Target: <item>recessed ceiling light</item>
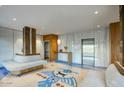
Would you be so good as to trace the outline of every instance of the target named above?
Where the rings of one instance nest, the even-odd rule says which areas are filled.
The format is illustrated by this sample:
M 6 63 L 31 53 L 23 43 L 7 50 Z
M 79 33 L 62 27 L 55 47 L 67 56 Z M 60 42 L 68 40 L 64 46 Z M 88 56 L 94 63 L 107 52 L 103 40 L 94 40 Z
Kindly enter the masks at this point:
M 16 18 L 12 18 L 13 22 L 14 21 L 18 20 Z
M 100 28 L 100 25 L 97 25 L 97 28 Z
M 97 14 L 100 12 L 96 11 L 93 13 L 97 15 Z

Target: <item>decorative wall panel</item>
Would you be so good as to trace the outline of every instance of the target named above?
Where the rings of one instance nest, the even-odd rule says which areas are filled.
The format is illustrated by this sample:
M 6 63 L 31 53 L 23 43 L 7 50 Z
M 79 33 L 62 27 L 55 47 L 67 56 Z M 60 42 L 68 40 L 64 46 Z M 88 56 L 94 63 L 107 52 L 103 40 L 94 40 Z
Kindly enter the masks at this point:
M 109 56 L 108 58 L 109 54 L 109 33 L 108 28 L 103 28 L 99 29 L 95 31 L 88 31 L 76 32 L 65 34 L 60 35 L 59 38 L 61 40 L 61 44 L 57 47 L 59 47 L 58 50 L 59 52 L 59 50 L 64 48 L 64 46 L 67 46 L 68 48 L 68 52 L 72 52 L 73 62 L 74 63 L 81 64 L 81 39 L 94 38 L 95 38 L 95 66 L 100 67 L 107 67 L 109 63 Z M 60 54 L 59 57 L 61 56 L 62 57 Z

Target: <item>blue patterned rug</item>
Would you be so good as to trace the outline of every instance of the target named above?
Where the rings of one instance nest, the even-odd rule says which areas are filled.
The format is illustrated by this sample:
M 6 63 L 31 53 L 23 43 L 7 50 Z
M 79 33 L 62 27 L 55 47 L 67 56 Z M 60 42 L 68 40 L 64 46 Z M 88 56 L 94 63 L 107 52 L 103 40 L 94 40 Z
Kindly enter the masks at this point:
M 9 72 L 5 67 L 1 67 L 0 70 L 0 80 L 9 74 Z
M 69 74 L 73 72 L 71 70 L 65 69 L 62 70 L 61 72 L 58 71 L 58 74 L 61 74 L 62 76 L 61 77 L 54 74 L 54 71 L 45 71 L 40 73 L 40 74 L 43 74 L 47 76 L 47 78 L 39 82 L 38 82 L 38 85 L 39 87 L 52 87 L 52 85 L 54 85 L 57 82 L 59 81 L 63 82 L 63 83 L 68 84 L 69 86 L 76 87 L 77 85 L 76 79 L 74 77 L 66 77 L 63 75 Z M 62 72 L 64 72 L 62 73 Z M 65 73 L 67 73 L 65 74 Z M 64 73 L 64 74 L 63 73 Z

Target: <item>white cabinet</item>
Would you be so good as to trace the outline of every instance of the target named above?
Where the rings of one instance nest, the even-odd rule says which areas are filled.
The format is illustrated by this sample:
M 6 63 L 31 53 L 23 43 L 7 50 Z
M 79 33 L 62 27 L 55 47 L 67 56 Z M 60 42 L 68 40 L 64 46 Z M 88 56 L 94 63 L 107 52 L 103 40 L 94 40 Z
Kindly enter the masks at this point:
M 64 53 L 58 53 L 58 60 L 61 61 L 68 62 L 68 54 Z

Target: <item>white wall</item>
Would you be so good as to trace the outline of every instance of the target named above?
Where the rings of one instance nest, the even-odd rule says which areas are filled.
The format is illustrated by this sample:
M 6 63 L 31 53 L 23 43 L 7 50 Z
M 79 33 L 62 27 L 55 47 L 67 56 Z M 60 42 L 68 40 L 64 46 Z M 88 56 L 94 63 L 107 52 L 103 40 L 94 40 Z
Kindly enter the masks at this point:
M 23 33 L 20 31 L 16 32 L 18 31 L 14 32 L 14 56 L 17 52 L 18 53 L 22 54 L 23 44 Z
M 41 57 L 41 59 L 44 59 L 44 44 L 42 40 L 41 41 L 41 36 L 39 35 L 37 35 L 36 40 L 36 52 L 39 53 L 40 53 Z
M 0 28 L 0 60 L 9 60 L 13 58 L 13 49 L 14 51 L 13 47 L 14 49 L 13 44 L 13 33 L 9 30 L 7 30 Z
M 109 63 L 109 56 L 108 58 L 109 54 L 109 33 L 108 28 L 103 28 L 95 31 L 93 31 L 77 32 L 65 34 L 59 36 L 60 41 L 61 39 L 61 45 L 60 43 L 58 50 L 59 48 L 59 50 L 64 48 L 64 46 L 67 46 L 68 47 L 68 51 L 71 52 L 72 52 L 73 56 L 73 63 L 76 63 L 81 64 L 81 39 L 91 38 L 95 38 L 95 66 L 100 67 L 107 67 Z M 63 56 L 60 57 L 63 58 Z

